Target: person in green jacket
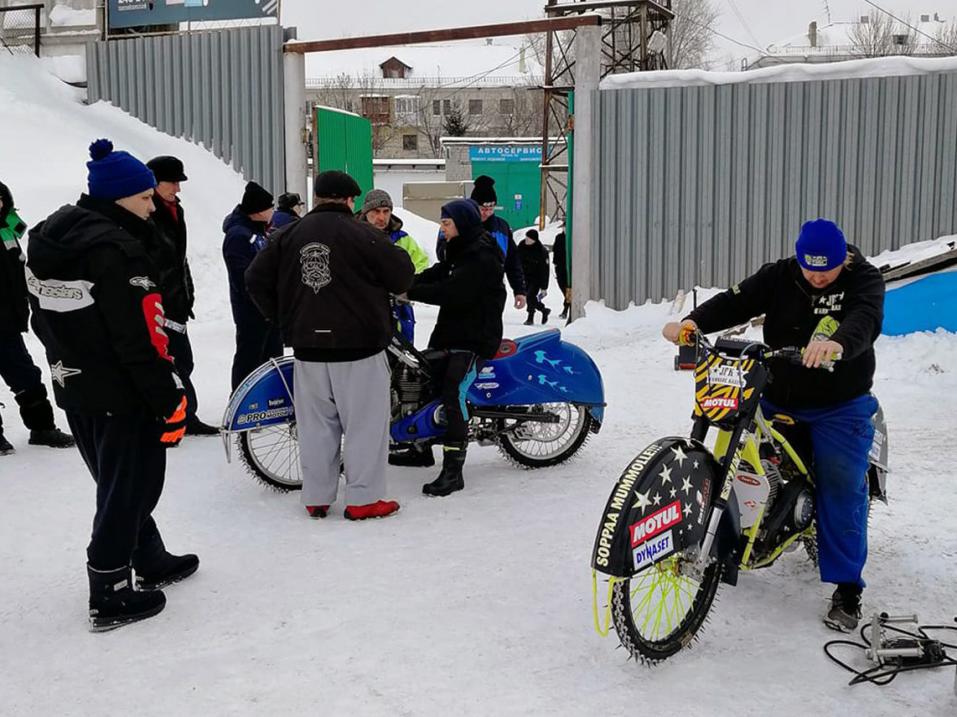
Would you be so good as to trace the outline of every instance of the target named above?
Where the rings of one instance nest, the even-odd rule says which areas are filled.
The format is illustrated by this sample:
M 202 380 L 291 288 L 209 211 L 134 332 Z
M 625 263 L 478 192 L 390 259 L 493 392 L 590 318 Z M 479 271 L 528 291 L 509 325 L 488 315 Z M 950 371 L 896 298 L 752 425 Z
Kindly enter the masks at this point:
M 430 258 L 412 236 L 403 230 L 403 221 L 393 214 L 393 202 L 389 194 L 383 190 L 375 189 L 368 192 L 358 217 L 388 234 L 393 242 L 405 251 L 411 259 L 417 275 L 430 266 Z M 402 334 L 410 343 L 414 343 L 415 315 L 410 303 L 395 303 L 394 313 Z

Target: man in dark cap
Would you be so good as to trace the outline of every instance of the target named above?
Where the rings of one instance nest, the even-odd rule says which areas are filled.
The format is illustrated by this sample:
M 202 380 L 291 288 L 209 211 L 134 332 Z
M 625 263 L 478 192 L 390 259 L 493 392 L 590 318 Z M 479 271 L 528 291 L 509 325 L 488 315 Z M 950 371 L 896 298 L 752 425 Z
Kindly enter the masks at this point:
M 269 359 L 283 355 L 283 347 L 278 328 L 265 320 L 248 295 L 245 282 L 245 273 L 256 256 L 265 246 L 267 231 L 274 213 L 272 195 L 258 184 L 250 181 L 246 186 L 242 201 L 225 219 L 223 225 L 224 236 L 223 252 L 229 279 L 230 299 L 236 332 L 236 350 L 232 366 L 231 383 L 233 392 L 251 372 Z
M 415 273 L 410 256 L 379 230 L 354 218 L 355 197 L 362 193 L 354 179 L 344 172 L 326 171 L 315 178 L 315 208 L 295 224 L 275 234 L 246 272 L 246 287 L 262 314 L 280 325 L 285 343 L 294 349 L 295 406 L 303 481 L 302 501 L 310 517 L 323 518 L 337 498 L 341 454 L 345 467 L 345 518 L 352 520 L 387 517 L 400 509 L 397 502 L 384 500 L 390 416 L 390 370 L 385 352 L 394 330 L 388 295 L 407 291 Z
M 13 393 L 24 425 L 30 430 L 29 444 L 65 448 L 75 445 L 73 438 L 56 428 L 51 404 L 39 370 L 28 351 L 21 335 L 27 331 L 29 312 L 27 286 L 24 267 L 25 258 L 19 242 L 27 227 L 16 211 L 12 194 L 6 185 L 0 182 L 0 375 Z M 15 449 L 4 436 L 0 416 L 0 456 L 13 453 Z
M 521 262 L 510 226 L 503 218 L 495 215 L 497 204 L 497 195 L 494 188 L 495 180 L 487 175 L 481 175 L 474 180 L 474 186 L 470 198 L 478 205 L 484 229 L 496 242 L 504 257 L 505 273 L 514 295 L 514 307 L 520 310 L 526 307 L 527 288 Z M 445 234 L 440 231 L 437 247 L 437 255 L 440 260 L 444 259 L 445 245 Z
M 478 206 L 471 200 L 461 199 L 442 206 L 441 224 L 447 243 L 444 260 L 419 274 L 408 294 L 409 299 L 440 306 L 437 322 L 428 347 L 447 351 L 446 363 L 438 375 L 442 376 L 441 389 L 448 427 L 443 446 L 443 467 L 437 480 L 423 486 L 423 493 L 433 496 L 445 496 L 464 488 L 463 470 L 468 440 L 468 420 L 464 397 L 483 361 L 494 357 L 501 343 L 503 330 L 502 317 L 506 296 L 503 278 L 504 271 L 502 254 L 495 240 L 484 230 Z
M 90 146 L 88 191 L 75 204 L 62 207 L 30 232 L 27 271 L 34 330 L 47 350 L 57 403 L 66 412 L 80 454 L 96 482 L 96 511 L 87 552 L 90 630 L 105 631 L 159 614 L 167 603 L 161 587 L 193 575 L 200 563 L 196 555 L 169 554 L 152 515 L 162 492 L 166 466 L 166 448 L 178 444 L 185 432 L 186 397 L 169 353 L 159 276 L 146 248 L 156 230 L 148 220 L 153 210 L 154 175 L 143 163 L 124 151 L 114 151 L 110 140 L 100 139 Z
M 277 202 L 277 207 L 272 219 L 272 229 L 278 229 L 295 222 L 299 220 L 302 212 L 305 208 L 305 204 L 298 193 L 288 192 L 281 194 Z
M 158 230 L 156 244 L 149 249 L 160 277 L 160 286 L 166 312 L 166 328 L 169 339 L 169 351 L 173 358 L 187 395 L 187 435 L 218 435 L 217 429 L 199 420 L 197 414 L 198 403 L 195 389 L 190 379 L 194 366 L 193 354 L 186 323 L 193 317 L 194 288 L 187 258 L 187 229 L 183 210 L 179 196 L 182 182 L 187 181 L 182 161 L 173 156 L 158 156 L 146 163 L 158 181 L 152 198 L 156 210 L 150 218 Z

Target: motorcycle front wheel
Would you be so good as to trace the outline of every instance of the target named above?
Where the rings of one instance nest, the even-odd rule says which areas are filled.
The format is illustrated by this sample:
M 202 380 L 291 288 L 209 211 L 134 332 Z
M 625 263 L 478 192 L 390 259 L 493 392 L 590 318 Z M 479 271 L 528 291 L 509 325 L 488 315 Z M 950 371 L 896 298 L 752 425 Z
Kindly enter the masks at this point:
M 241 459 L 249 473 L 266 485 L 283 492 L 300 490 L 302 486 L 302 478 L 299 457 L 299 448 L 297 431 L 295 421 L 248 431 L 241 433 L 238 440 Z
M 502 451 L 507 457 L 527 468 L 541 468 L 561 464 L 574 455 L 585 443 L 592 429 L 593 420 L 586 407 L 568 403 L 555 403 L 530 407 L 530 412 L 538 412 L 552 414 L 558 417 L 558 422 L 525 421 L 511 429 L 506 424 L 504 432 L 500 434 L 499 444 Z
M 621 643 L 632 657 L 647 664 L 659 662 L 675 654 L 692 642 L 702 627 L 714 600 L 721 577 L 721 563 L 713 562 L 699 576 L 693 576 L 687 568 L 692 564 L 677 553 L 672 557 L 655 564 L 633 577 L 617 581 L 613 586 L 612 605 L 612 619 Z

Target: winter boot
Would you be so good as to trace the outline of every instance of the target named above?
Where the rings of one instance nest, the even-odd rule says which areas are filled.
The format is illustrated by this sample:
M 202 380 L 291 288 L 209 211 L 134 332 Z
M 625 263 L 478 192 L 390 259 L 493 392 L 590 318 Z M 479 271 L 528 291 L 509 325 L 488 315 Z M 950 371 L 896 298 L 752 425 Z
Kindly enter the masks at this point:
M 423 448 L 413 447 L 391 451 L 388 458 L 388 463 L 394 466 L 417 467 L 430 467 L 435 465 L 435 461 L 431 446 L 427 446 Z
M 551 310 L 547 308 L 542 308 L 542 315 L 541 324 L 543 325 L 547 323 Z
M 528 326 L 534 325 L 534 315 L 535 313 L 534 310 L 528 312 L 526 321 L 523 322 L 523 325 Z
M 214 436 L 219 435 L 219 429 L 203 422 L 194 416 L 193 418 L 186 423 L 186 435 L 197 436 Z
M 63 432 L 56 428 L 43 430 L 31 430 L 28 443 L 31 445 L 37 445 L 58 448 L 69 448 L 75 446 L 75 441 L 72 436 Z
M 327 517 L 330 506 L 328 505 L 320 505 L 316 506 L 306 506 L 306 510 L 309 517 L 318 519 Z
M 165 595 L 160 591 L 139 592 L 132 589 L 130 568 L 126 567 L 107 571 L 98 571 L 87 565 L 90 590 L 89 607 L 90 631 L 95 632 L 108 631 L 156 615 L 164 609 L 166 602 Z
M 394 501 L 383 501 L 381 500 L 374 503 L 358 506 L 347 506 L 344 512 L 344 516 L 348 519 L 353 521 L 387 517 L 399 511 L 400 507 L 398 503 Z
M 188 554 L 180 556 L 171 554 L 164 549 L 146 559 L 140 559 L 134 556 L 133 565 L 137 589 L 145 591 L 155 591 L 189 577 L 199 569 L 199 558 L 194 554 Z
M 0 430 L 0 456 L 9 455 L 14 453 L 15 449 L 13 445 L 5 438 L 1 427 Z
M 467 444 L 463 443 L 443 445 L 443 467 L 436 480 L 423 486 L 423 493 L 430 496 L 439 497 L 447 496 L 464 488 L 464 479 L 462 473 L 466 458 Z
M 567 320 L 570 308 L 570 304 L 566 301 L 563 305 L 563 309 L 559 317 L 560 319 Z
M 857 584 L 840 583 L 832 596 L 831 607 L 824 621 L 825 625 L 834 630 L 845 632 L 852 632 L 857 628 L 861 615 L 861 599 L 862 589 Z

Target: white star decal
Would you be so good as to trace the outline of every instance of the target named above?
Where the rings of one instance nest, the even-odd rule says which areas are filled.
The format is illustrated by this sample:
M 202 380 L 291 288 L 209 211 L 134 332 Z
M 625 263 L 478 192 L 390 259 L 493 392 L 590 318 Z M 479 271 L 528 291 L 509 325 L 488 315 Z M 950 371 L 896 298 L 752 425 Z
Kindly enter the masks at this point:
M 654 496 L 652 501 L 655 506 L 660 505 L 661 500 L 661 496 L 660 493 L 656 493 Z
M 698 460 L 694 460 L 693 464 L 693 468 L 696 469 L 700 468 L 699 467 L 699 462 Z
M 52 379 L 59 384 L 61 388 L 65 388 L 65 380 L 73 376 L 78 375 L 83 372 L 79 369 L 75 369 L 63 366 L 62 361 L 58 361 L 57 363 L 50 366 Z
M 685 504 L 683 511 L 684 515 L 686 518 L 690 516 L 692 511 L 690 504 Z
M 692 487 L 692 486 L 688 477 L 683 480 L 682 489 L 687 496 Z
M 676 490 L 673 486 L 670 490 L 670 497 L 673 498 L 676 496 Z
M 647 492 L 643 493 L 636 493 L 637 499 L 634 504 L 633 507 L 643 510 L 652 504 L 651 503 L 648 498 L 648 493 Z
M 682 466 L 683 462 L 687 457 L 680 446 L 672 449 L 675 455 L 675 459 L 680 468 Z
M 662 483 L 671 483 L 672 479 L 671 476 L 671 471 L 670 467 L 666 465 L 662 469 L 659 475 L 662 480 Z

